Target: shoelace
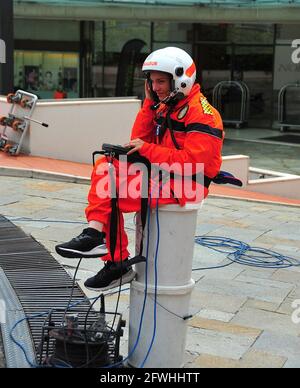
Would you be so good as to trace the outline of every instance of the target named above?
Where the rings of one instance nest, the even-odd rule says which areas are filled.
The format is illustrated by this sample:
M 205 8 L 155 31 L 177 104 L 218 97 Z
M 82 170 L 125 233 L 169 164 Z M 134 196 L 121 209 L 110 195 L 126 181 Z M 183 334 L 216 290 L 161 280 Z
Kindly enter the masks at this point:
M 88 237 L 92 238 L 92 236 L 90 236 L 90 235 L 86 233 L 86 229 L 84 229 L 81 234 L 74 238 L 74 240 L 80 240 L 88 236 Z

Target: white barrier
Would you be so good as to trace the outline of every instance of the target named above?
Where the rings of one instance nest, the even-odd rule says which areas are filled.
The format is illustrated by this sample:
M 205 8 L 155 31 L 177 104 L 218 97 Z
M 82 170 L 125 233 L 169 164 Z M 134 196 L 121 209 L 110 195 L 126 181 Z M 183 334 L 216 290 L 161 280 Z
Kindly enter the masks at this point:
M 83 163 L 91 163 L 91 156 L 93 151 L 101 148 L 102 143 L 124 144 L 129 140 L 132 126 L 134 122 L 136 115 L 140 108 L 141 101 L 133 97 L 125 98 L 108 98 L 50 101 L 42 100 L 38 102 L 33 115 L 34 119 L 48 123 L 50 127 L 46 128 L 31 122 L 29 133 L 25 140 L 23 151 L 32 155 Z M 0 104 L 1 115 L 7 114 L 10 106 L 6 102 L 6 98 L 0 97 Z M 16 136 L 12 132 L 10 136 Z

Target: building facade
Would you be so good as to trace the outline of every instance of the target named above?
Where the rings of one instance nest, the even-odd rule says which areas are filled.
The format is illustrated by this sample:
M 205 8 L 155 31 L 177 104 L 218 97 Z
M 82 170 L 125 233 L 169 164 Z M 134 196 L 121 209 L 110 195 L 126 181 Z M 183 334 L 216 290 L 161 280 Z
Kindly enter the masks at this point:
M 229 80 L 246 83 L 249 90 L 249 124 L 255 126 L 272 127 L 277 118 L 279 90 L 285 85 L 300 82 L 300 1 L 205 1 L 169 1 L 151 1 L 134 0 L 124 3 L 115 1 L 91 0 L 17 0 L 14 4 L 14 87 L 33 91 L 41 98 L 52 98 L 57 89 L 63 89 L 69 98 L 84 97 L 102 97 L 132 95 L 142 97 L 144 80 L 139 68 L 147 54 L 152 50 L 171 45 L 183 48 L 193 56 L 197 65 L 198 79 L 206 95 L 212 100 L 214 87 L 220 82 Z M 297 105 L 300 99 L 300 88 L 291 87 L 286 96 L 291 121 L 300 121 Z M 240 94 L 228 92 L 224 99 L 230 101 L 224 112 L 229 115 L 239 115 Z

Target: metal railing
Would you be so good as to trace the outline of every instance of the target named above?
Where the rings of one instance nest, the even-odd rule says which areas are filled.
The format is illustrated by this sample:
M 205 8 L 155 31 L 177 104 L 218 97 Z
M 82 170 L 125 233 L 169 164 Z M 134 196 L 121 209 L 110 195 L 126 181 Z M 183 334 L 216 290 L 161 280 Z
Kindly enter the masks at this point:
M 286 84 L 279 90 L 278 97 L 278 120 L 280 128 L 280 131 L 283 132 L 287 129 L 290 128 L 300 128 L 300 120 L 298 124 L 292 123 L 287 121 L 287 116 L 286 111 L 287 113 L 286 95 L 288 90 L 293 88 L 293 89 L 297 88 L 297 91 L 300 93 L 300 81 L 295 82 L 297 83 L 290 83 Z
M 218 109 L 223 119 L 224 124 L 230 125 L 234 125 L 238 128 L 247 123 L 249 112 L 249 108 L 250 94 L 248 86 L 244 82 L 240 81 L 221 81 L 214 87 L 213 92 L 213 106 Z M 226 118 L 225 107 L 233 104 L 241 106 L 240 107 L 237 117 L 232 117 Z M 236 93 L 235 96 L 238 96 L 238 101 L 223 101 L 227 98 L 230 98 L 230 92 L 234 92 Z

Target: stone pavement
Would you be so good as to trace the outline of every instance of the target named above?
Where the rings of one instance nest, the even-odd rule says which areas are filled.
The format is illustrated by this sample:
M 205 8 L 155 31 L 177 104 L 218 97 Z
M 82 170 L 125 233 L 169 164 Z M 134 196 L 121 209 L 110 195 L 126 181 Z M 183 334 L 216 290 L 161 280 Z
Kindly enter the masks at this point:
M 292 323 L 293 301 L 298 301 L 300 307 L 300 266 L 284 269 L 267 269 L 245 266 L 234 263 L 228 267 L 210 270 L 194 271 L 193 275 L 196 285 L 192 295 L 190 310 L 193 317 L 188 323 L 188 330 L 185 367 L 296 367 L 300 367 L 300 324 Z M 55 254 L 54 247 L 57 243 L 66 241 L 80 233 L 85 224 L 84 211 L 88 189 L 87 185 L 24 178 L 0 177 L 0 214 L 4 215 L 45 246 L 66 268 L 72 276 L 78 260 L 66 260 Z M 208 197 L 198 216 L 197 235 L 214 235 L 234 238 L 248 243 L 252 246 L 264 247 L 300 259 L 300 207 L 296 207 L 247 201 Z M 193 268 L 221 265 L 227 262 L 225 255 L 195 244 Z M 86 290 L 83 285 L 84 280 L 100 270 L 102 263 L 97 259 L 83 261 L 77 277 L 79 284 L 88 296 L 97 296 L 93 292 Z M 120 299 L 119 310 L 127 321 L 127 325 L 121 346 L 121 354 L 127 355 L 129 294 L 128 290 L 123 292 Z M 131 252 L 134 253 L 134 243 L 135 229 L 133 214 L 127 214 L 125 218 Z M 106 297 L 107 310 L 114 311 L 117 295 Z

